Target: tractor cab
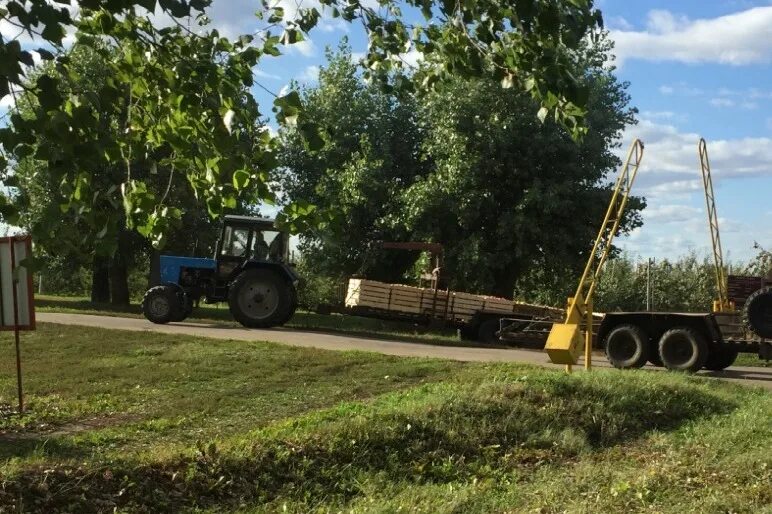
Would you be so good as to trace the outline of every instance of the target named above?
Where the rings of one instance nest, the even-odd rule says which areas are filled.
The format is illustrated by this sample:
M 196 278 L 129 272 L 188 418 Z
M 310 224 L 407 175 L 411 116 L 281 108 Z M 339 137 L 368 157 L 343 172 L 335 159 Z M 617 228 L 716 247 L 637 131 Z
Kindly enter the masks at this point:
M 289 264 L 289 235 L 276 229 L 273 219 L 234 215 L 225 215 L 224 221 L 219 239 L 216 246 L 214 257 L 218 281 L 228 281 L 248 261 L 281 264 Z

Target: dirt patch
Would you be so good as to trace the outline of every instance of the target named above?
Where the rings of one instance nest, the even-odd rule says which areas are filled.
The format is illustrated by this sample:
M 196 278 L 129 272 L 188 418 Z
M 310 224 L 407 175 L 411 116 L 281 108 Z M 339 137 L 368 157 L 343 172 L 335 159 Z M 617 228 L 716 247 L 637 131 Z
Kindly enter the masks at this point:
M 40 440 L 71 435 L 82 432 L 110 427 L 142 419 L 137 415 L 122 414 L 118 415 L 97 417 L 79 420 L 59 425 L 46 425 L 37 427 L 32 429 L 13 431 L 0 431 L 0 442 L 6 442 L 30 440 Z

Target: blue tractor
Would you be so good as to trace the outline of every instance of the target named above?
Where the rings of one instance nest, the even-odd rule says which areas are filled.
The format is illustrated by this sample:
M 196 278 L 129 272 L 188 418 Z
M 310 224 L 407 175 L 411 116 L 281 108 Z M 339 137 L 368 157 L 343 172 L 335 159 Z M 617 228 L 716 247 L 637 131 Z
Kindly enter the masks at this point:
M 235 320 L 249 328 L 264 328 L 283 325 L 291 318 L 297 307 L 296 286 L 299 278 L 289 263 L 289 235 L 276 228 L 274 220 L 248 216 L 226 215 L 213 259 L 164 255 L 160 257 L 160 283 L 147 291 L 142 302 L 143 313 L 150 322 L 162 324 L 181 321 L 188 317 L 201 300 L 208 304 L 226 301 Z

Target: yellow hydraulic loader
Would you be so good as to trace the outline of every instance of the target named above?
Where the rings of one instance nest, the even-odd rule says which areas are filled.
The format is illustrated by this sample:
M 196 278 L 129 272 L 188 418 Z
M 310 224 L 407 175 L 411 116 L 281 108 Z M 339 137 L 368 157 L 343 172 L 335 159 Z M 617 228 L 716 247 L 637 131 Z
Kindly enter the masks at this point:
M 565 323 L 554 323 L 548 337 L 545 348 L 551 361 L 558 364 L 565 364 L 570 372 L 572 364 L 576 364 L 584 348 L 586 369 L 591 368 L 591 354 L 593 331 L 593 311 L 592 302 L 597 283 L 604 264 L 608 256 L 627 204 L 631 190 L 643 156 L 644 144 L 636 138 L 631 145 L 619 176 L 603 222 L 574 296 L 568 299 L 568 305 Z M 582 337 L 581 326 L 584 320 L 586 334 Z

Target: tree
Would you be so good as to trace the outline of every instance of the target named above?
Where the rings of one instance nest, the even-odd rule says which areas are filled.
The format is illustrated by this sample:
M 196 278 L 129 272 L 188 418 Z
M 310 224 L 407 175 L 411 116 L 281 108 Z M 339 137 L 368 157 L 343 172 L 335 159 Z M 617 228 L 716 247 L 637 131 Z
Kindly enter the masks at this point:
M 308 111 L 331 125 L 328 146 L 338 153 L 318 153 L 311 164 L 291 162 L 289 184 L 305 184 L 301 189 L 288 188 L 289 198 L 299 194 L 315 194 L 314 201 L 321 207 L 336 205 L 342 213 L 341 230 L 308 236 L 323 260 L 327 254 L 336 272 L 351 272 L 372 240 L 388 238 L 436 241 L 445 245 L 445 275 L 451 287 L 511 297 L 516 282 L 537 269 L 549 275 L 572 275 L 585 261 L 610 198 L 609 174 L 621 163 L 613 152 L 623 128 L 634 121 L 635 110 L 628 107 L 627 85 L 616 81 L 611 70 L 604 67 L 610 44 L 602 42 L 586 47 L 574 57 L 574 71 L 590 84 L 588 132 L 578 145 L 564 127 L 550 119 L 542 123 L 530 115 L 535 100 L 517 90 L 502 91 L 495 79 L 453 79 L 417 99 L 397 97 L 390 101 L 405 105 L 408 117 L 395 119 L 388 129 L 411 144 L 401 146 L 406 161 L 393 170 L 383 166 L 383 156 L 358 142 L 376 139 L 389 146 L 394 139 L 373 135 L 374 124 L 340 127 L 355 109 L 378 112 L 372 105 L 361 106 L 361 93 L 367 89 L 349 68 L 343 86 L 329 84 L 329 75 L 322 75 L 319 88 L 305 95 Z M 633 198 L 621 230 L 627 231 L 640 224 L 641 199 Z M 382 262 L 373 276 L 400 276 L 407 267 Z M 290 154 L 297 153 L 298 144 L 286 139 Z
M 590 86 L 586 136 L 577 145 L 560 125 L 548 120 L 542 124 L 527 114 L 533 109 L 533 99 L 516 91 L 503 93 L 492 80 L 478 79 L 453 81 L 429 95 L 423 104 L 420 118 L 426 135 L 424 150 L 435 162 L 433 174 L 419 180 L 404 193 L 403 201 L 404 222 L 416 237 L 441 242 L 446 245 L 446 266 L 452 272 L 451 285 L 463 289 L 511 297 L 516 281 L 535 268 L 550 274 L 577 269 L 586 259 L 610 198 L 609 173 L 615 171 L 621 161 L 613 153 L 624 127 L 634 122 L 635 110 L 628 107 L 627 85 L 616 81 L 612 71 L 603 66 L 610 44 L 601 42 L 584 49 L 574 57 L 574 72 L 584 77 Z M 625 233 L 641 223 L 638 212 L 642 206 L 640 199 L 633 199 L 622 227 Z
M 369 75 L 395 77 L 390 86 L 414 85 L 428 89 L 448 76 L 491 74 L 505 86 L 517 85 L 538 100 L 542 119 L 549 111 L 578 137 L 582 132 L 586 90 L 570 71 L 568 56 L 586 36 L 593 36 L 603 20 L 590 1 L 521 0 L 503 3 L 491 0 L 468 3 L 454 3 L 411 0 L 406 5 L 420 9 L 427 23 L 413 26 L 404 22 L 397 2 L 385 0 L 377 11 L 356 0 L 323 0 L 321 8 L 300 9 L 296 20 L 285 20 L 283 8 L 264 2 L 260 14 L 267 24 L 258 34 L 229 41 L 211 29 L 195 35 L 177 20 L 195 15 L 203 22 L 208 0 L 125 0 L 114 2 L 80 0 L 77 21 L 70 16 L 65 0 L 50 5 L 46 0 L 8 1 L 0 10 L 0 20 L 19 29 L 18 37 L 0 39 L 0 96 L 22 92 L 36 97 L 38 106 L 32 118 L 11 117 L 9 126 L 0 130 L 3 153 L 0 168 L 29 156 L 37 140 L 46 139 L 47 146 L 38 145 L 35 156 L 65 188 L 69 208 L 84 215 L 83 220 L 99 233 L 114 222 L 101 216 L 93 201 L 117 195 L 125 207 L 125 224 L 159 245 L 181 215 L 180 205 L 150 193 L 146 183 L 131 172 L 137 155 L 156 154 L 159 160 L 151 162 L 185 175 L 194 193 L 215 217 L 237 203 L 248 183 L 255 185 L 261 200 L 273 200 L 266 178 L 274 166 L 272 138 L 260 121 L 257 103 L 242 92 L 253 85 L 252 70 L 264 55 L 279 55 L 279 44 L 297 42 L 316 25 L 323 10 L 348 21 L 362 20 L 370 40 L 367 62 Z M 60 96 L 58 78 L 44 72 L 32 85 L 24 83 L 24 67 L 34 65 L 33 53 L 22 46 L 17 38 L 25 33 L 61 51 L 65 31 L 74 27 L 78 43 L 96 48 L 106 40 L 122 52 L 108 62 L 110 79 L 97 94 Z M 297 93 L 292 92 L 274 102 L 279 123 L 296 124 L 313 137 L 318 132 L 303 114 Z M 400 54 L 414 47 L 428 56 L 415 81 L 406 81 L 400 73 Z M 122 122 L 123 136 L 117 140 L 96 139 L 103 117 L 130 112 Z M 109 184 L 97 184 L 93 179 L 95 171 L 107 165 L 125 167 L 126 173 Z M 67 58 L 39 48 L 39 56 L 52 61 L 65 82 L 73 79 Z M 0 213 L 6 222 L 14 223 L 16 211 L 7 195 L 0 196 Z M 155 26 L 151 16 L 158 8 L 176 23 L 170 27 Z M 259 141 L 250 154 L 243 153 L 243 138 Z M 16 187 L 12 173 L 2 177 L 6 187 Z M 304 214 L 302 209 L 287 210 L 292 215 Z
M 297 128 L 281 129 L 280 134 L 281 146 L 278 178 L 290 202 L 304 200 L 325 210 L 334 211 L 336 216 L 302 237 L 300 248 L 304 256 L 305 267 L 312 272 L 335 276 L 362 272 L 366 268 L 380 278 L 398 278 L 410 262 L 410 255 L 372 251 L 368 245 L 376 240 L 403 240 L 410 235 L 403 227 L 384 223 L 401 207 L 394 201 L 415 178 L 428 172 L 428 166 L 419 158 L 421 139 L 417 127 L 417 102 L 411 95 L 386 93 L 376 85 L 364 83 L 351 57 L 351 50 L 344 43 L 336 54 L 328 51 L 329 65 L 320 69 L 318 87 L 303 89 L 302 98 L 307 116 L 315 120 L 325 138 L 325 146 L 317 152 L 309 152 Z

